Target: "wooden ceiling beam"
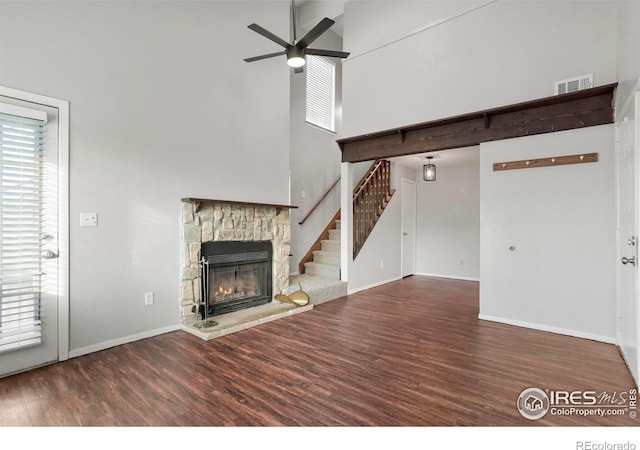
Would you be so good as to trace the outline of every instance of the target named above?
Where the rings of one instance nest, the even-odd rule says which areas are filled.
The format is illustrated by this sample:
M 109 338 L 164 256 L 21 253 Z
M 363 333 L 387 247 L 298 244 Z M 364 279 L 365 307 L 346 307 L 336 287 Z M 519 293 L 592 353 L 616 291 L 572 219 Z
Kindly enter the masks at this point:
M 338 140 L 343 162 L 357 162 L 471 146 L 486 142 L 606 124 L 614 122 L 616 83 L 608 85 L 497 108 L 447 118 Z

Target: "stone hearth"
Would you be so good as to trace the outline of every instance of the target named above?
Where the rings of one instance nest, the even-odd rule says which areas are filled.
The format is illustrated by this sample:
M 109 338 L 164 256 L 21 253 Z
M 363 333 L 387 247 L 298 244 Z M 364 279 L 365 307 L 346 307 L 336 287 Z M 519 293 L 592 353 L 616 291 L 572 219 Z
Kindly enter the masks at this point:
M 289 206 L 257 204 L 216 200 L 183 199 L 182 210 L 182 265 L 180 303 L 183 329 L 193 332 L 193 323 L 199 319 L 192 307 L 201 303 L 201 283 L 200 252 L 202 243 L 213 241 L 270 241 L 273 246 L 272 277 L 273 295 L 287 291 L 289 282 L 290 223 Z M 269 304 L 214 317 L 220 323 L 220 327 L 213 327 L 195 334 L 206 340 L 211 338 L 271 320 L 276 316 L 289 315 L 297 307 L 288 304 L 284 305 L 276 300 Z M 216 329 L 222 327 L 228 331 Z

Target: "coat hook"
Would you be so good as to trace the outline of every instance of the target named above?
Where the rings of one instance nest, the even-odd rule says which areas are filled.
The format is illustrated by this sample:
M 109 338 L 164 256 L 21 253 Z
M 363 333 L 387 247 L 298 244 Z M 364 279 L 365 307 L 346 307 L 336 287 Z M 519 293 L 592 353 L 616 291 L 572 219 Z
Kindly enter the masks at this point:
M 538 159 L 534 159 L 513 161 L 508 161 L 493 163 L 494 171 L 501 170 L 507 170 L 529 168 L 534 168 L 584 163 L 597 162 L 598 160 L 598 153 L 584 153 L 582 154 L 578 154 L 562 156 L 549 156 Z

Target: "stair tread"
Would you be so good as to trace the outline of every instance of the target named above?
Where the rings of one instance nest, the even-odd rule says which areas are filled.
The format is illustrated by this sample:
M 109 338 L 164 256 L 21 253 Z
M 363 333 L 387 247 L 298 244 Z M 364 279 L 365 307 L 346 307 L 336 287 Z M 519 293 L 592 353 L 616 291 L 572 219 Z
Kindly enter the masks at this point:
M 309 285 L 309 289 L 317 285 L 319 286 L 336 285 L 347 284 L 347 282 L 339 280 L 330 279 L 313 275 L 307 274 L 301 274 L 299 275 L 295 275 L 290 277 L 290 286 L 296 289 L 299 289 L 298 283 L 300 283 L 303 290 L 306 290 L 304 283 L 306 283 Z
M 316 250 L 312 252 L 314 253 L 312 254 L 317 254 L 327 256 L 340 256 L 340 252 L 338 251 L 320 250 Z
M 312 262 L 308 262 L 304 263 L 305 267 L 317 267 L 320 269 L 340 269 L 340 265 L 321 263 L 310 261 Z
M 347 295 L 347 282 L 308 274 L 290 276 L 289 283 L 288 294 L 300 289 L 308 294 L 312 303 L 317 304 L 343 297 Z

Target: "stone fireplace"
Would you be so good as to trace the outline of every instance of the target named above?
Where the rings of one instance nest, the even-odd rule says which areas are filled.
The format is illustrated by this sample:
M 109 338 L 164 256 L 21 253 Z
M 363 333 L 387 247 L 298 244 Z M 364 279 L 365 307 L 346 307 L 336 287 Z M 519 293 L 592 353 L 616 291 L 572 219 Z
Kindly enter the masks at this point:
M 180 304 L 183 324 L 191 324 L 203 317 L 203 299 L 206 291 L 210 303 L 209 316 L 227 313 L 268 303 L 273 297 L 288 288 L 290 241 L 290 206 L 200 199 L 184 198 L 182 205 L 182 266 Z

